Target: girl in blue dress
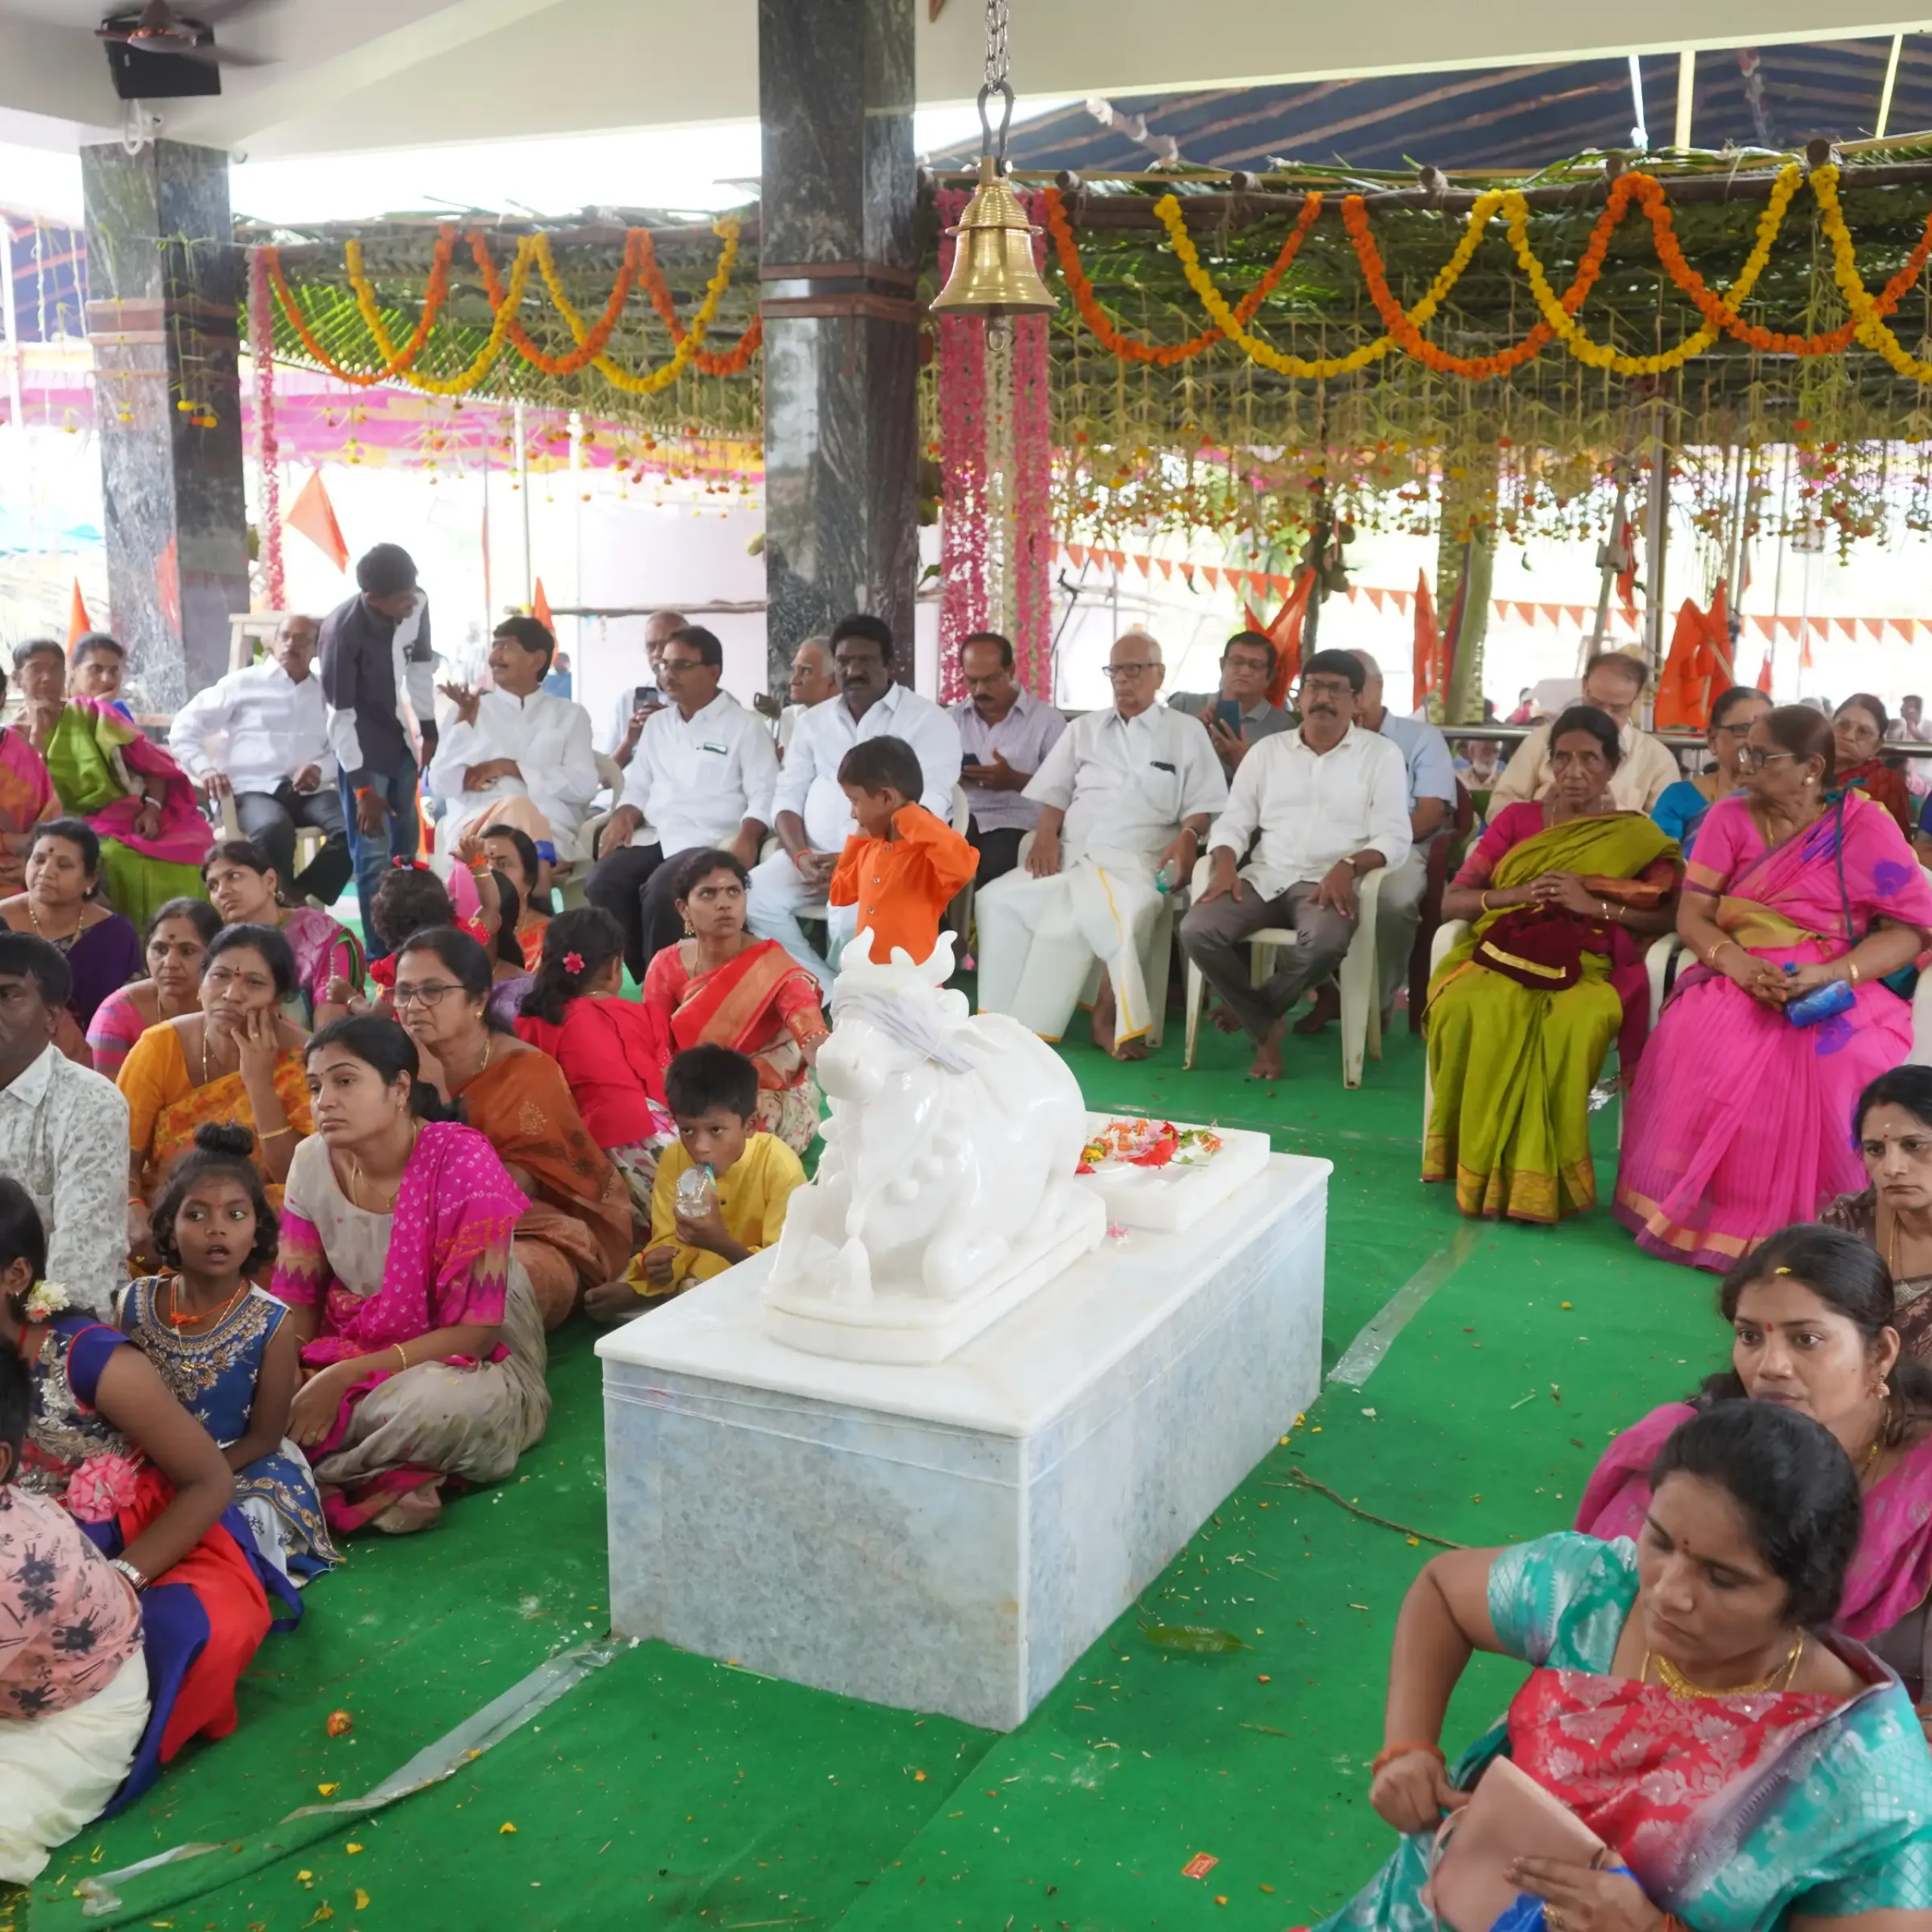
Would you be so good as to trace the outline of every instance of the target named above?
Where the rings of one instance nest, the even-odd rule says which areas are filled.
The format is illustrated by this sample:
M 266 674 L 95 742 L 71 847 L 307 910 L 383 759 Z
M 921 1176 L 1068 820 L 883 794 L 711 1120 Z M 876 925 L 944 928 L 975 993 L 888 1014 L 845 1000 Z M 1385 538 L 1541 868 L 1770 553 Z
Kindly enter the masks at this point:
M 218 1442 L 235 1476 L 235 1500 L 249 1523 L 262 1555 L 297 1588 L 340 1561 L 324 1518 L 315 1480 L 304 1454 L 285 1432 L 299 1379 L 298 1343 L 285 1304 L 254 1286 L 251 1278 L 276 1256 L 278 1222 L 251 1156 L 254 1137 L 235 1124 L 208 1124 L 197 1130 L 195 1149 L 178 1164 L 151 1214 L 155 1251 L 169 1272 L 135 1280 L 122 1291 L 118 1308 L 120 1327 L 152 1363 L 177 1398 Z

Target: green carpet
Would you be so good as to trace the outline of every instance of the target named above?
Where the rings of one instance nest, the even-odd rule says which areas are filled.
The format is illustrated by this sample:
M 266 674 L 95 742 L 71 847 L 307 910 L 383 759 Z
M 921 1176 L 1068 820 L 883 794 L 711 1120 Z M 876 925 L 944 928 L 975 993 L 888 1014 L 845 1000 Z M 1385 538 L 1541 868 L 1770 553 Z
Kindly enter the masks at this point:
M 1023 1727 L 1004 1737 L 779 1684 L 654 1644 L 634 1647 L 451 1780 L 367 1820 L 278 1823 L 328 1783 L 360 1792 L 556 1653 L 605 1631 L 601 1409 L 589 1332 L 574 1327 L 555 1340 L 551 1433 L 503 1491 L 462 1499 L 432 1535 L 398 1543 L 359 1540 L 345 1570 L 315 1586 L 302 1632 L 268 1640 L 244 1685 L 237 1734 L 189 1754 L 135 1810 L 58 1854 L 31 1910 L 36 1927 L 150 1924 L 202 1932 L 607 1927 L 987 1928 L 989 1932 L 1211 1925 L 1269 1932 L 1319 1919 L 1367 1878 L 1392 1841 L 1364 1801 L 1395 1611 L 1427 1548 L 1293 1483 L 1299 1469 L 1392 1522 L 1461 1543 L 1503 1543 L 1566 1524 L 1597 1451 L 1614 1430 L 1697 1377 L 1721 1347 L 1709 1278 L 1641 1258 L 1601 1211 L 1553 1232 L 1469 1224 L 1417 1178 L 1422 1051 L 1404 1026 L 1357 1093 L 1342 1090 L 1336 1041 L 1291 1043 L 1287 1078 L 1268 1089 L 1241 1080 L 1246 1051 L 1214 1035 L 1195 1073 L 1180 1072 L 1178 1037 L 1149 1064 L 1121 1068 L 1084 1048 L 1066 1051 L 1094 1104 L 1266 1128 L 1278 1148 L 1332 1160 L 1324 1364 L 1331 1367 L 1361 1327 L 1418 1272 L 1440 1282 L 1361 1389 L 1334 1384 L 1285 1438 Z M 66 1894 L 74 1881 L 193 1839 L 225 1848 L 122 1883 L 122 1912 L 85 1920 Z M 1521 1672 L 1485 1660 L 1458 1696 L 1447 1737 L 1466 1737 L 1499 1709 Z M 1148 1641 L 1141 1626 L 1187 1623 L 1233 1632 L 1248 1647 L 1225 1656 L 1176 1655 Z M 1614 1155 L 1614 1113 L 1595 1116 L 1601 1183 Z M 355 1728 L 331 1740 L 325 1720 L 340 1708 Z

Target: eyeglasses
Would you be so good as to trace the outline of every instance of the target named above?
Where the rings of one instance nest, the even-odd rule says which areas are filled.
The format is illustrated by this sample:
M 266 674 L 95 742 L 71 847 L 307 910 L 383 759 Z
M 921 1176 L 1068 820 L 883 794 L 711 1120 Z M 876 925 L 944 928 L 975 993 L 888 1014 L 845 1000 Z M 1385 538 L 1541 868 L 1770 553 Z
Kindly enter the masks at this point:
M 1158 664 L 1152 661 L 1111 664 L 1106 667 L 1106 675 L 1111 681 L 1117 682 L 1139 677 L 1160 668 Z
M 1318 676 L 1303 680 L 1300 688 L 1303 699 L 1318 697 L 1338 699 L 1353 697 L 1353 687 L 1346 679 L 1340 678 L 1330 678 Z
M 659 669 L 661 674 L 690 671 L 703 667 L 703 660 L 696 657 L 672 657 L 667 654 L 660 659 Z
M 399 1010 L 419 1001 L 432 1005 L 451 992 L 462 990 L 455 983 L 426 983 L 417 985 L 395 986 L 392 993 L 392 1004 Z
M 1767 750 L 1747 743 L 1740 748 L 1738 756 L 1740 768 L 1748 771 L 1761 770 L 1772 762 L 1783 759 L 1795 759 L 1796 754 L 1787 749 L 1777 749 Z

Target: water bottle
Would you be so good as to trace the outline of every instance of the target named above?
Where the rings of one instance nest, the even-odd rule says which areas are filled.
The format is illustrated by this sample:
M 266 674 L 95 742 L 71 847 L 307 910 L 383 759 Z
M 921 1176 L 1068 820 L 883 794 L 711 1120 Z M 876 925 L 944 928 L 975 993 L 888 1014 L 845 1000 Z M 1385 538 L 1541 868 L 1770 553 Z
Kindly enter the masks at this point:
M 708 1164 L 688 1168 L 678 1176 L 675 1188 L 675 1208 L 678 1216 L 690 1221 L 700 1221 L 708 1218 L 717 1208 L 718 1198 L 712 1169 Z
M 1155 876 L 1155 884 L 1157 892 L 1164 895 L 1173 891 L 1180 881 L 1181 872 L 1180 863 L 1178 858 L 1170 858 L 1160 869 Z
M 1835 980 L 1826 983 L 1784 1008 L 1788 1023 L 1800 1029 L 1816 1025 L 1847 1011 L 1855 1004 L 1854 989 L 1844 980 Z M 1788 976 L 1795 974 L 1795 964 L 1787 961 L 1783 969 Z

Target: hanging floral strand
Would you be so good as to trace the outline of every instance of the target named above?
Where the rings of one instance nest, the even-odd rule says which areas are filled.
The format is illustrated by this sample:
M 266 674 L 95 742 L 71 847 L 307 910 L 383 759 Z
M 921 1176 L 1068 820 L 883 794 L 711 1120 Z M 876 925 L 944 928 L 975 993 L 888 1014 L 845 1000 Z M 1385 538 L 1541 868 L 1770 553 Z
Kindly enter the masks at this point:
M 285 607 L 286 590 L 279 497 L 278 445 L 275 428 L 272 292 L 265 248 L 257 245 L 249 251 L 249 337 L 257 389 L 256 414 L 259 471 L 258 523 L 265 591 L 269 609 L 278 612 Z
M 940 694 L 943 703 L 964 695 L 958 656 L 960 641 L 985 623 L 986 540 L 984 495 L 986 468 L 985 340 L 983 327 L 976 318 L 943 316 L 938 320 L 938 371 L 942 483 Z M 946 190 L 938 197 L 942 230 L 955 224 L 968 197 L 963 191 Z M 940 276 L 949 272 L 954 241 L 947 235 L 941 242 Z
M 1048 317 L 1034 314 L 1016 319 L 1012 388 L 1015 546 L 1011 566 L 1014 590 L 1014 644 L 1020 681 L 1029 690 L 1050 703 L 1053 700 L 1051 563 L 1054 543 L 1051 525 L 1052 448 L 1049 405 L 1050 359 Z M 1030 220 L 1044 225 L 1044 196 L 1029 195 L 1023 198 Z M 1035 268 L 1044 271 L 1048 239 L 1044 232 L 1034 238 Z

